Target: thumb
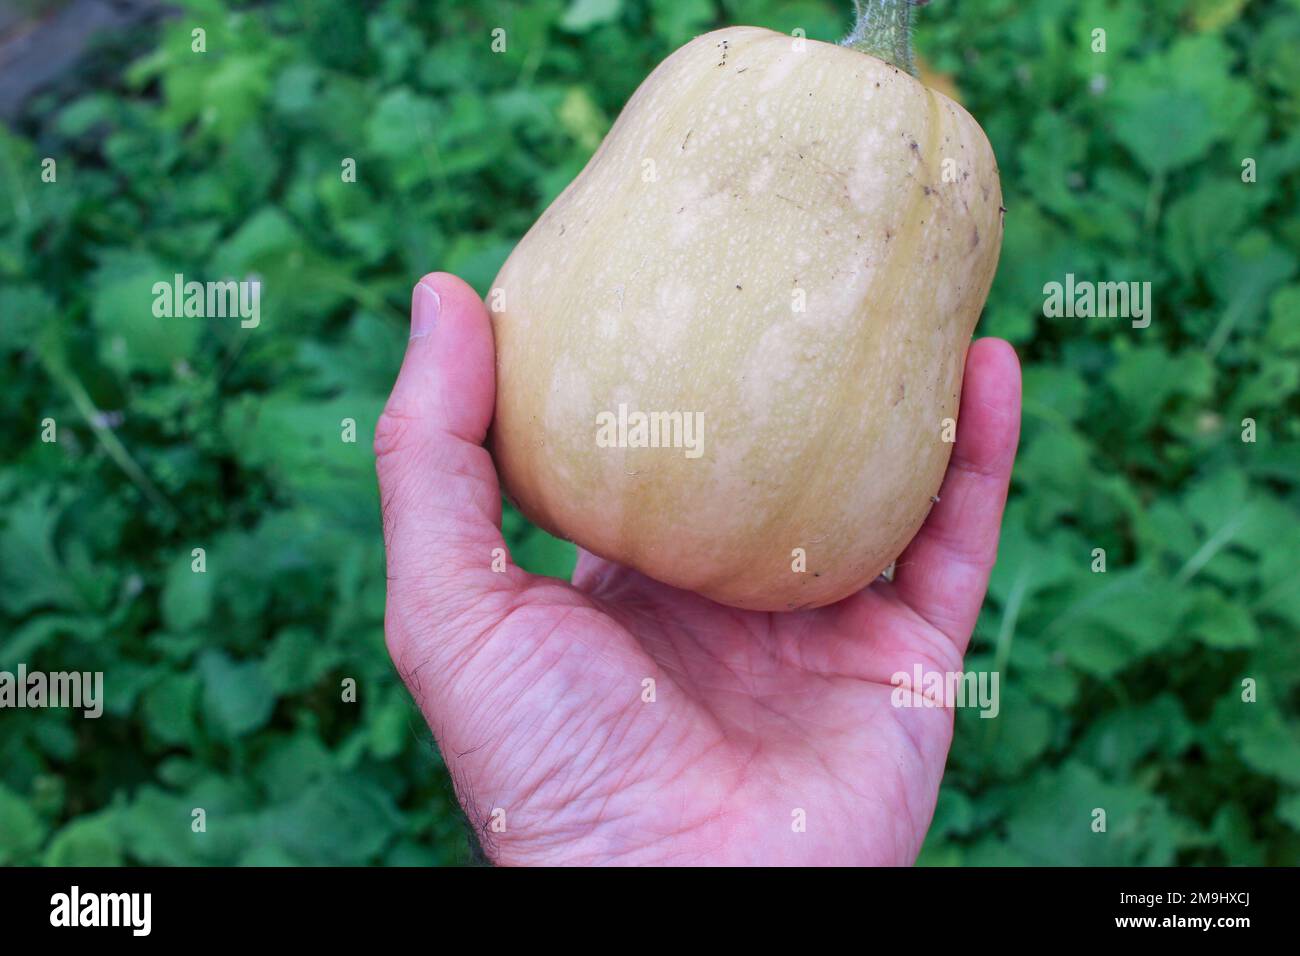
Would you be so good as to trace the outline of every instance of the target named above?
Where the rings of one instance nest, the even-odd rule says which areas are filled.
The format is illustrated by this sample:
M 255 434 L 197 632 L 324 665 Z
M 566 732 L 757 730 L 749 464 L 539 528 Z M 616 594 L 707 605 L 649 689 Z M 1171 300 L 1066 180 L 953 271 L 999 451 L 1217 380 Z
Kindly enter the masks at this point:
M 424 276 L 413 290 L 411 335 L 399 375 L 376 427 L 375 448 L 388 567 L 388 615 L 390 647 L 409 630 L 408 619 L 417 617 L 423 629 L 459 617 L 495 593 L 505 597 L 516 586 L 520 572 L 508 565 L 501 531 L 501 498 L 494 466 L 483 444 L 492 417 L 495 388 L 494 347 L 489 315 L 474 290 L 461 280 L 444 272 Z M 492 566 L 507 567 L 506 573 L 495 573 Z

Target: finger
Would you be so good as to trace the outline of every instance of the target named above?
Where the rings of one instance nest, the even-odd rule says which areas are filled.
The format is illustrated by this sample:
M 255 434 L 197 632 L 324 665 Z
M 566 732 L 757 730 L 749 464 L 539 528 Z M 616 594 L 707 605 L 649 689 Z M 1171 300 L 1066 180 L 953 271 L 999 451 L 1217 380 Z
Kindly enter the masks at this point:
M 489 316 L 477 294 L 465 282 L 443 272 L 426 275 L 413 290 L 411 335 L 399 375 L 376 428 L 375 449 L 388 562 L 390 600 L 416 601 L 436 619 L 462 611 L 489 592 L 499 592 L 517 584 L 517 569 L 496 573 L 505 564 L 505 543 L 500 532 L 501 500 L 495 469 L 483 444 L 493 411 L 495 383 L 494 348 Z
M 957 440 L 937 502 L 917 536 L 897 561 L 893 590 L 907 605 L 947 635 L 963 654 L 985 594 L 989 574 L 996 558 L 1000 525 L 1019 436 L 1021 383 L 1019 363 L 1012 347 L 1000 339 L 981 339 L 969 349 L 960 407 Z

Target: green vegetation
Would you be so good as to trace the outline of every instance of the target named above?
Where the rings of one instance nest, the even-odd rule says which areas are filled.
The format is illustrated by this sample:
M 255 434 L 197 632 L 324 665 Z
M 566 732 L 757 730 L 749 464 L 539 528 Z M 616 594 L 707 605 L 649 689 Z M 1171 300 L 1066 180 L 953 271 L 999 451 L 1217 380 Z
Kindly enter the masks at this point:
M 453 270 L 484 291 L 513 244 L 584 163 L 639 80 L 676 45 L 716 25 L 747 23 L 834 41 L 848 29 L 851 4 L 801 0 L 539 0 L 517 3 L 311 0 L 245 7 L 185 0 L 182 15 L 87 60 L 85 76 L 40 96 L 0 143 L 0 669 L 103 670 L 108 698 L 99 721 L 61 710 L 0 712 L 0 863 L 450 863 L 466 860 L 462 822 L 429 735 L 387 660 L 382 637 L 384 573 L 370 434 L 403 351 L 410 287 L 424 271 Z M 921 861 L 934 864 L 1295 863 L 1300 860 L 1300 401 L 1300 3 L 1295 0 L 937 0 L 917 16 L 917 47 L 928 69 L 949 75 L 999 155 L 1008 210 L 1002 263 L 979 333 L 1010 338 L 1027 364 L 1024 437 L 998 565 L 968 665 L 1002 672 L 1001 717 L 962 712 L 938 813 Z M 177 273 L 203 280 L 260 275 L 264 290 L 258 329 L 231 319 L 154 319 L 152 285 Z M 1153 321 L 1044 317 L 1044 283 L 1079 280 L 1152 282 Z M 508 513 L 506 534 L 521 564 L 564 575 L 573 552 Z M 1090 831 L 1093 807 L 1107 810 L 1107 837 Z M 207 833 L 190 832 L 194 807 L 207 811 Z M 192 28 L 206 30 L 206 53 L 192 53 Z M 205 548 L 206 573 L 191 571 L 192 549 Z M 43 158 L 56 159 L 57 181 L 42 182 Z M 58 442 L 41 441 L 44 419 L 54 419 Z M 356 183 L 340 176 L 343 159 L 356 160 Z M 341 701 L 345 679 L 356 680 L 356 703 Z

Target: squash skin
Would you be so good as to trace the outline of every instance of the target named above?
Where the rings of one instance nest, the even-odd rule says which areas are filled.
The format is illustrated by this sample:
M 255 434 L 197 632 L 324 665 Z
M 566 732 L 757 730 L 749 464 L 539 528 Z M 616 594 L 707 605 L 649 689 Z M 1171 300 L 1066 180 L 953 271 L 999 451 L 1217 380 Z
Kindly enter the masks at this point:
M 698 37 L 671 55 L 640 86 L 585 169 L 552 204 L 512 252 L 489 293 L 497 355 L 497 399 L 490 445 L 505 492 L 530 521 L 601 556 L 733 607 L 774 611 L 827 605 L 868 585 L 903 550 L 923 522 L 942 481 L 953 445 L 943 440 L 944 419 L 956 419 L 967 347 L 996 270 L 1002 234 L 999 176 L 988 138 L 962 107 L 892 66 L 853 50 L 805 39 L 800 53 L 789 35 L 738 26 Z M 690 459 L 681 448 L 598 448 L 597 414 L 631 409 L 704 413 L 703 455 Z M 806 552 L 806 572 L 792 570 L 797 548 Z M 944 159 L 954 160 L 955 181 L 944 182 Z

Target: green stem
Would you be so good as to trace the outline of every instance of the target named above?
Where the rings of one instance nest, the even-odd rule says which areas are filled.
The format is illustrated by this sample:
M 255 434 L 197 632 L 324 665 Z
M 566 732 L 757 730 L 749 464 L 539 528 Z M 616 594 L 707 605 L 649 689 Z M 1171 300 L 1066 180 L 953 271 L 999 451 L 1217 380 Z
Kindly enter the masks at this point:
M 45 372 L 67 392 L 77 410 L 110 457 L 153 505 L 173 519 L 176 514 L 175 509 L 153 482 L 113 431 L 103 423 L 100 412 L 84 385 L 60 356 L 51 355 L 47 352 L 40 355 Z
M 854 0 L 855 24 L 850 33 L 841 41 L 841 45 L 878 58 L 912 75 L 916 75 L 911 46 L 911 7 L 926 5 L 930 0 Z

